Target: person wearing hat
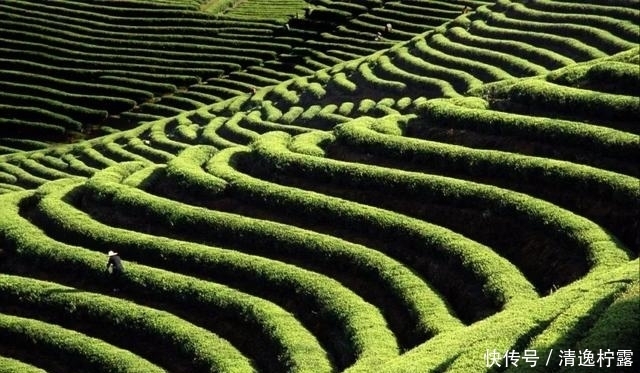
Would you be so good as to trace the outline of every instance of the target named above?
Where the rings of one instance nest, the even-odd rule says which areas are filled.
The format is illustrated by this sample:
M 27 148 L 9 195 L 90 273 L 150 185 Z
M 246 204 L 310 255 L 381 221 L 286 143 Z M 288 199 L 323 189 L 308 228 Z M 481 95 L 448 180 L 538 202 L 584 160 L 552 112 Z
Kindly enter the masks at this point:
M 122 261 L 117 252 L 109 251 L 108 253 L 107 272 L 109 272 L 113 287 L 113 291 L 116 292 L 120 290 L 121 278 L 124 271 L 124 267 Z

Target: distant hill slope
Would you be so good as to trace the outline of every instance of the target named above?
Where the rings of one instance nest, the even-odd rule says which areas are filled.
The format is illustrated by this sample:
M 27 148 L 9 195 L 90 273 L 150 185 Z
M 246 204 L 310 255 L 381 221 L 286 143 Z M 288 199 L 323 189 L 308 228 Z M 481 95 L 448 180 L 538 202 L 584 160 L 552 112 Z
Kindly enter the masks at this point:
M 131 129 L 72 144 L 0 155 L 0 365 L 27 371 L 85 371 L 256 372 L 535 372 L 634 371 L 640 349 L 640 282 L 638 275 L 640 244 L 640 129 L 639 1 L 500 1 L 457 16 L 450 22 L 377 52 L 269 85 L 210 104 L 151 120 Z M 107 250 L 119 251 L 127 270 L 116 293 L 104 272 Z M 409 9 L 442 1 L 389 1 L 384 6 Z M 593 355 L 593 368 L 577 366 Z
M 237 19 L 236 15 L 212 15 L 195 9 L 172 5 L 130 1 L 108 2 L 97 0 L 88 3 L 66 0 L 47 2 L 9 0 L 0 4 L 2 37 L 0 41 L 1 58 L 2 98 L 0 145 L 10 149 L 26 150 L 45 145 L 31 140 L 61 142 L 134 126 L 140 121 L 167 116 L 249 92 L 252 88 L 272 85 L 296 76 L 306 75 L 339 62 L 373 53 L 449 20 L 460 12 L 448 6 L 426 4 L 379 15 L 378 9 L 387 5 L 377 2 L 343 8 L 326 1 L 313 6 L 310 13 L 290 20 L 286 29 L 279 16 Z M 418 9 L 434 16 L 431 22 L 410 25 L 402 20 Z M 382 39 L 375 40 L 376 31 L 382 31 L 388 22 L 395 24 L 394 30 Z M 376 15 L 377 19 L 364 19 L 369 15 Z M 299 8 L 284 2 L 285 7 Z
M 295 17 L 302 17 L 305 13 L 306 9 L 312 10 L 311 4 L 304 0 L 284 0 L 275 2 L 266 0 L 250 0 L 246 1 L 238 1 L 231 7 L 224 12 L 226 16 L 242 18 L 265 18 L 285 21 Z

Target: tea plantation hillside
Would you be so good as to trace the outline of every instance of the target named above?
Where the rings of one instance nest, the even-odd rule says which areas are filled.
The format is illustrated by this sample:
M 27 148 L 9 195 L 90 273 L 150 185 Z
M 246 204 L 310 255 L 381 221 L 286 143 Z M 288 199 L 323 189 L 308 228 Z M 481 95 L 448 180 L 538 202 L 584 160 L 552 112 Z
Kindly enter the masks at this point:
M 355 4 L 325 1 L 301 9 L 301 1 L 283 1 L 267 6 L 257 0 L 208 2 L 201 5 L 211 11 L 212 4 L 228 4 L 217 6 L 226 13 L 214 14 L 201 11 L 193 4 L 177 1 L 170 4 L 128 1 L 93 0 L 89 3 L 72 0 L 37 2 L 26 0 L 7 0 L 0 3 L 0 27 L 3 32 L 0 42 L 0 71 L 2 103 L 0 107 L 0 153 L 46 147 L 43 143 L 71 141 L 133 127 L 140 121 L 158 119 L 250 92 L 257 87 L 270 86 L 297 76 L 303 76 L 344 61 L 370 54 L 440 25 L 459 14 L 462 5 L 453 6 L 436 2 L 422 2 L 405 9 L 377 1 Z M 464 1 L 465 4 L 480 5 L 487 1 Z M 392 30 L 384 31 L 387 23 L 391 24 Z M 278 14 L 288 13 L 289 21 Z M 253 16 L 247 9 L 257 9 Z M 377 37 L 377 32 L 383 32 L 385 37 Z
M 251 18 L 252 0 L 206 14 L 204 1 L 8 1 L 1 3 L 3 30 L 43 41 L 32 48 L 12 36 L 3 37 L 3 66 L 2 147 L 0 178 L 0 372 L 385 372 L 635 372 L 640 352 L 640 128 L 640 0 L 558 0 L 441 2 L 435 0 L 310 2 L 310 14 L 289 20 L 289 30 L 277 18 Z M 126 27 L 133 31 L 185 40 L 179 45 L 239 42 L 222 53 L 205 50 L 201 66 L 188 66 L 188 57 L 162 73 L 140 70 L 124 39 L 108 38 L 111 46 L 98 46 L 105 33 L 121 34 Z M 71 112 L 85 112 L 88 87 L 109 89 L 103 102 L 135 102 L 104 114 L 99 121 L 75 117 L 77 125 L 55 130 L 60 137 L 40 137 L 49 127 L 67 121 Z M 52 44 L 54 28 L 43 24 L 56 16 L 63 36 L 76 24 L 87 48 L 106 48 L 91 60 L 54 54 Z M 127 269 L 117 292 L 105 272 L 107 251 L 118 251 Z M 67 144 L 52 144 L 77 131 L 118 123 L 123 127 L 102 128 L 86 139 Z M 173 66 L 160 38 L 147 51 L 159 52 L 157 70 Z M 174 14 L 170 33 L 162 35 L 159 14 Z M 392 30 L 375 41 L 377 27 L 392 21 Z M 135 17 L 108 18 L 125 9 L 137 9 Z M 106 63 L 116 57 L 118 68 L 80 66 Z M 148 92 L 141 102 L 120 92 Z M 79 89 L 66 104 L 59 91 Z M 266 32 L 248 48 L 256 27 Z M 215 77 L 200 75 L 201 69 L 218 69 Z M 201 22 L 219 33 L 212 37 L 202 30 Z M 272 1 L 298 9 L 295 2 Z

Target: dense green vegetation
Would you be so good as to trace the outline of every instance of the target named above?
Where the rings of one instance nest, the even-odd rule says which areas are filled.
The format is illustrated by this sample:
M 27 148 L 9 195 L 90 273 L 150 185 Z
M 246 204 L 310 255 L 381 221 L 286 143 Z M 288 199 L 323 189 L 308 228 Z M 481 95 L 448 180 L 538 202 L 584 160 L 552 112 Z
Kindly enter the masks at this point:
M 331 0 L 129 0 L 53 1 L 7 0 L 0 3 L 0 245 L 0 372 L 363 372 L 578 372 L 591 370 L 634 371 L 639 354 L 640 152 L 640 46 L 640 0 L 500 0 L 496 1 L 378 0 L 337 1 Z M 119 251 L 127 269 L 116 292 L 104 269 L 107 250 Z M 578 357 L 586 349 L 593 351 L 595 368 L 578 367 Z M 522 358 L 525 350 L 535 350 L 539 360 L 534 368 Z M 518 366 L 506 366 L 505 352 L 518 353 Z M 573 367 L 560 357 L 566 350 L 576 353 Z M 604 351 L 612 354 L 611 368 L 597 356 Z M 501 366 L 491 366 L 491 351 Z M 627 352 L 633 367 L 622 363 Z

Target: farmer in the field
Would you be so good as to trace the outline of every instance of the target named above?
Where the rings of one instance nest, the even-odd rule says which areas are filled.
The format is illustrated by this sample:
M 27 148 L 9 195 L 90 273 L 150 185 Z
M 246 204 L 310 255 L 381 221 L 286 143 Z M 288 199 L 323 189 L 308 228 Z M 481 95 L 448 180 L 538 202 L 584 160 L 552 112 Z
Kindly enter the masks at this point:
M 108 253 L 107 272 L 110 273 L 110 277 L 114 293 L 120 290 L 121 283 L 121 279 L 124 272 L 124 268 L 121 259 L 117 253 L 113 251 L 109 251 Z

